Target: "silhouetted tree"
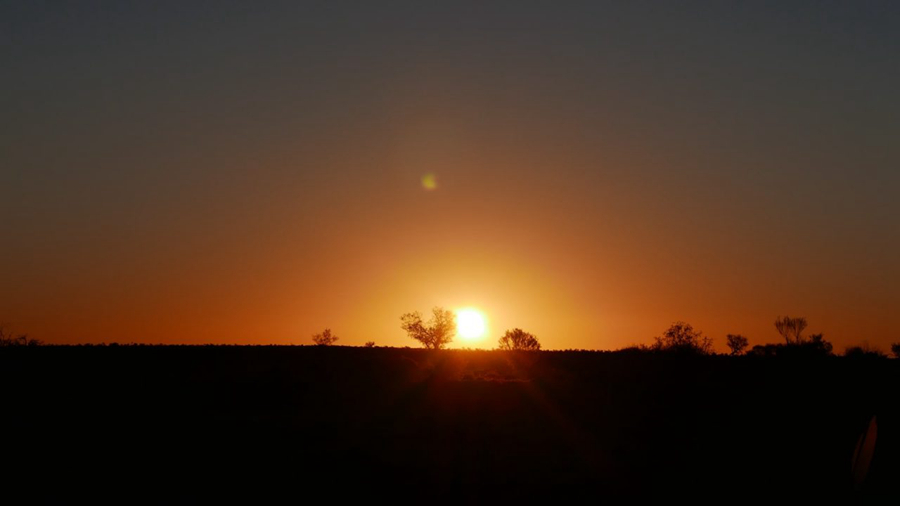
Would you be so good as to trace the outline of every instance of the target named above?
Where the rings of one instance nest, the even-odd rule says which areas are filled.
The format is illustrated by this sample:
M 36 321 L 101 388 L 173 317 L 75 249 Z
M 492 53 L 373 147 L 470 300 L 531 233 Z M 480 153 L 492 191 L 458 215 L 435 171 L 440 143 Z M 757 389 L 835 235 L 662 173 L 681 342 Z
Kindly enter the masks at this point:
M 726 338 L 727 344 L 731 351 L 731 355 L 739 355 L 743 354 L 749 343 L 747 338 L 739 334 L 728 334 Z
M 666 351 L 699 354 L 711 354 L 713 350 L 711 339 L 703 335 L 701 331 L 695 331 L 690 324 L 680 321 L 674 323 L 667 329 L 663 335 L 655 338 L 655 343 L 651 348 L 657 351 Z
M 29 337 L 24 333 L 14 337 L 13 333 L 2 326 L 0 326 L 0 347 L 15 346 L 39 346 L 43 344 L 43 342 Z
M 541 346 L 537 338 L 532 334 L 526 332 L 518 328 L 511 330 L 507 330 L 505 334 L 499 340 L 499 348 L 505 350 L 526 350 L 535 351 L 540 350 Z
M 456 318 L 453 312 L 436 306 L 432 311 L 432 317 L 428 324 L 424 324 L 419 312 L 408 313 L 401 316 L 401 328 L 407 332 L 410 337 L 420 342 L 427 349 L 441 349 L 451 342 L 456 333 Z
M 787 345 L 796 344 L 800 344 L 804 342 L 802 335 L 803 330 L 808 326 L 805 317 L 793 318 L 786 316 L 784 317 L 778 317 L 775 322 L 776 328 L 785 340 Z
M 375 342 L 373 341 L 369 341 L 365 343 L 365 347 L 370 348 L 375 347 Z
M 321 346 L 327 346 L 331 345 L 339 339 L 338 336 L 332 334 L 330 329 L 326 328 L 323 332 L 313 335 L 312 339 L 315 344 Z
M 895 358 L 900 358 L 900 343 L 893 343 L 891 346 L 891 351 Z

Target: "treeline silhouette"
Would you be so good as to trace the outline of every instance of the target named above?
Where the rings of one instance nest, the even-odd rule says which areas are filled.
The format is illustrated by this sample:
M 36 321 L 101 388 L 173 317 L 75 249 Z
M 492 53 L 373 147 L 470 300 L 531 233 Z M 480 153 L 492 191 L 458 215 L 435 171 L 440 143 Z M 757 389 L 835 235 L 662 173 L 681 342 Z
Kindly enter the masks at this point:
M 778 316 L 773 324 L 785 342 L 756 345 L 749 349 L 749 338 L 740 334 L 726 334 L 726 343 L 731 355 L 738 356 L 746 353 L 753 356 L 785 356 L 800 357 L 829 356 L 833 354 L 833 345 L 825 340 L 823 334 L 812 334 L 808 338 L 802 334 L 809 324 L 805 317 Z M 619 350 L 627 353 L 644 352 L 696 355 L 715 355 L 713 340 L 687 322 L 679 321 L 674 323 L 660 336 L 655 337 L 652 345 L 633 345 Z M 444 349 L 452 342 L 456 332 L 455 313 L 440 307 L 433 307 L 430 321 L 424 322 L 419 311 L 401 315 L 401 329 L 427 349 Z M 539 351 L 542 347 L 537 337 L 519 328 L 513 328 L 498 339 L 497 349 L 511 351 Z M 865 343 L 860 346 L 847 347 L 843 355 L 850 357 L 869 357 L 886 358 L 887 354 Z M 336 336 L 332 337 L 330 329 L 322 333 L 313 335 L 312 340 L 316 345 L 331 345 L 337 340 Z M 893 343 L 890 348 L 895 357 L 900 358 L 900 343 Z M 369 340 L 365 347 L 374 347 L 375 343 Z
M 776 318 L 774 326 L 785 342 L 756 345 L 748 350 L 749 342 L 748 338 L 739 334 L 728 334 L 725 339 L 731 355 L 736 356 L 744 354 L 761 357 L 817 357 L 833 355 L 833 345 L 825 339 L 823 333 L 813 334 L 807 337 L 802 333 L 808 326 L 807 318 L 786 316 Z M 671 325 L 662 336 L 655 337 L 655 344 L 649 346 L 639 345 L 627 348 L 633 352 L 657 352 L 700 355 L 715 355 L 711 339 L 687 323 L 679 321 Z M 843 356 L 854 357 L 887 358 L 887 354 L 877 348 L 864 343 L 860 346 L 851 346 L 846 348 Z M 891 349 L 896 358 L 900 358 L 900 343 L 893 343 Z
M 776 318 L 774 326 L 785 342 L 761 344 L 749 348 L 749 338 L 740 334 L 726 334 L 726 344 L 732 356 L 746 355 L 764 357 L 812 357 L 833 355 L 833 345 L 825 339 L 822 333 L 804 336 L 803 331 L 809 326 L 806 318 L 785 316 Z M 661 353 L 685 355 L 715 355 L 713 340 L 687 322 L 679 321 L 674 323 L 661 335 L 654 338 L 654 343 L 650 345 L 632 345 L 616 351 L 625 353 Z M 445 349 L 452 342 L 456 332 L 455 313 L 436 306 L 432 311 L 432 318 L 426 323 L 419 312 L 407 313 L 401 316 L 401 328 L 412 338 L 428 349 Z M 541 351 L 542 345 L 536 336 L 517 327 L 506 331 L 498 340 L 497 349 L 509 351 Z M 842 355 L 853 358 L 888 358 L 887 354 L 879 348 L 866 343 L 846 347 Z M 0 347 L 21 346 L 42 346 L 43 342 L 22 334 L 14 337 L 4 326 L 0 326 Z M 318 346 L 333 346 L 340 338 L 326 327 L 322 332 L 312 335 L 312 342 Z M 102 343 L 96 344 L 84 343 L 75 346 L 155 346 L 147 343 Z M 891 343 L 891 353 L 896 358 L 900 358 L 900 343 Z M 240 345 L 202 344 L 190 346 L 248 346 Z M 376 347 L 375 341 L 367 341 L 364 347 L 371 348 Z M 252 346 L 284 346 L 273 344 L 261 344 Z M 594 351 L 581 349 L 565 351 Z

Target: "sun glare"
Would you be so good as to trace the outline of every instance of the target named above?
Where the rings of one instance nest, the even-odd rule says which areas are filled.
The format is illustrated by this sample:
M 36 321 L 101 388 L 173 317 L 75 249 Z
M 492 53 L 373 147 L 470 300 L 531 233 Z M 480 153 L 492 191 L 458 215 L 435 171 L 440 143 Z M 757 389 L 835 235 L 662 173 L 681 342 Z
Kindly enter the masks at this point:
M 486 333 L 486 320 L 482 312 L 471 308 L 457 310 L 457 331 L 459 336 L 464 340 L 473 341 L 482 339 Z

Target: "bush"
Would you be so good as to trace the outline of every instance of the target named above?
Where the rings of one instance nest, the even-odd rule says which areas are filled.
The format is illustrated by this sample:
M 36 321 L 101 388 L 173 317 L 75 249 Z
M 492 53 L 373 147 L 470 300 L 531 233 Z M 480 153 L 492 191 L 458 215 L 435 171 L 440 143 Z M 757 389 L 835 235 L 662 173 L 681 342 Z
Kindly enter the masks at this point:
M 516 327 L 515 329 L 506 331 L 503 337 L 500 338 L 498 347 L 503 350 L 523 350 L 536 351 L 540 350 L 541 346 L 537 338 L 532 334 L 526 332 Z
M 663 335 L 655 338 L 656 342 L 651 348 L 656 351 L 660 351 L 707 355 L 713 353 L 713 348 L 711 339 L 703 335 L 700 331 L 694 330 L 690 324 L 678 321 L 672 324 Z
M 863 343 L 862 345 L 856 346 L 851 346 L 846 348 L 844 354 L 845 357 L 851 357 L 860 358 L 864 357 L 869 358 L 887 358 L 887 354 L 877 347 L 871 346 L 867 343 Z
M 327 346 L 331 345 L 339 339 L 337 335 L 333 335 L 330 329 L 327 328 L 321 333 L 313 335 L 312 339 L 315 344 L 321 346 Z
M 758 345 L 753 347 L 748 354 L 754 356 L 802 357 L 800 358 L 823 356 L 828 356 L 832 354 L 833 345 L 824 339 L 823 334 L 811 334 L 810 339 L 798 344 L 794 343 L 790 344 L 774 344 Z

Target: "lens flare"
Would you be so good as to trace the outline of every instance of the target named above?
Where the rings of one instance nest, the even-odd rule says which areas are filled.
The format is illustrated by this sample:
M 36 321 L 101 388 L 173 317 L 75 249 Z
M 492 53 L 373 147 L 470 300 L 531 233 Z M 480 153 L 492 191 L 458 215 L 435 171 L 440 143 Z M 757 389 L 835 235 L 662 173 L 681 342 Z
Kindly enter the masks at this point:
M 428 174 L 423 175 L 421 179 L 421 183 L 423 188 L 430 191 L 437 189 L 437 179 L 435 174 L 431 173 L 426 173 Z

